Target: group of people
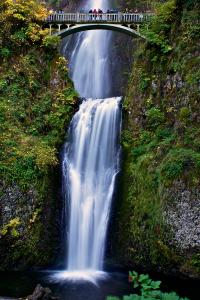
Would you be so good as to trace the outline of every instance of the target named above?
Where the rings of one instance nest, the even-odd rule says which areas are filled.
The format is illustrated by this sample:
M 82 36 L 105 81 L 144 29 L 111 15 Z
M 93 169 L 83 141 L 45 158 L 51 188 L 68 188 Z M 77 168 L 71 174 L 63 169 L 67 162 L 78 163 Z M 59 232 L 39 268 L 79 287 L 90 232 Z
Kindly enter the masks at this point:
M 93 9 L 95 10 L 90 9 L 89 12 L 91 14 L 103 14 L 103 11 L 100 9 Z
M 90 18 L 91 20 L 93 19 L 97 20 L 96 19 L 102 20 L 103 11 L 100 9 L 92 9 L 94 10 L 90 9 L 89 12 L 89 14 L 91 14 Z
M 96 16 L 100 16 L 101 17 L 103 13 L 104 13 L 102 9 L 90 9 L 89 12 L 89 14 L 92 14 Z M 142 11 L 137 9 L 137 8 L 133 10 L 130 10 L 126 8 L 123 12 L 124 13 L 139 13 L 139 12 L 141 13 Z M 113 13 L 115 14 L 119 12 L 119 10 L 115 9 L 108 9 L 105 13 L 109 14 L 113 14 Z M 60 10 L 56 11 L 52 9 L 50 11 L 51 14 L 64 14 L 65 12 L 66 11 Z M 81 10 L 80 13 L 86 13 L 86 11 L 85 10 Z M 152 12 L 150 11 L 144 11 L 147 12 Z
M 91 14 L 103 14 L 103 11 L 100 9 L 92 9 L 94 10 L 90 9 L 89 12 Z M 118 10 L 114 9 L 116 10 L 110 9 L 109 8 L 106 12 L 107 14 L 112 13 L 118 13 Z

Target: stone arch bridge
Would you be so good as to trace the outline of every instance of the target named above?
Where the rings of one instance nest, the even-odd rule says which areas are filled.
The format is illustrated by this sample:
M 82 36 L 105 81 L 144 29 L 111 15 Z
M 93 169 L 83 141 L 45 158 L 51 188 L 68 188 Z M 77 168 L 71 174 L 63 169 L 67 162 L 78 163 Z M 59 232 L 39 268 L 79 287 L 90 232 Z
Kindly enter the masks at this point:
M 133 37 L 139 37 L 145 39 L 145 38 L 140 32 L 140 25 L 145 22 L 148 22 L 151 18 L 153 14 L 151 13 L 123 13 L 120 12 L 116 13 L 99 13 L 95 14 L 91 13 L 56 13 L 49 15 L 45 22 L 49 27 L 50 35 L 55 35 L 60 36 L 63 38 L 74 33 L 89 30 L 100 29 L 111 30 L 121 32 L 129 35 Z

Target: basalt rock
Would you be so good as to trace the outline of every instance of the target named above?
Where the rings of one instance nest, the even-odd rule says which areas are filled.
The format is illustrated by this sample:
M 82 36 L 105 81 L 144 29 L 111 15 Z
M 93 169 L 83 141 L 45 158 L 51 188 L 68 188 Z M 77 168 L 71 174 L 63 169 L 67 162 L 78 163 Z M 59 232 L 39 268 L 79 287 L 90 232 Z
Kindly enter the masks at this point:
M 194 188 L 189 189 L 185 187 L 184 183 L 181 181 L 176 181 L 173 185 L 173 187 L 167 189 L 165 198 L 166 196 L 168 199 L 168 203 L 164 215 L 165 221 L 170 227 L 172 231 L 172 240 L 169 242 L 172 244 L 176 244 L 180 251 L 183 251 L 187 249 L 191 249 L 196 247 L 200 247 L 200 225 L 199 221 L 200 211 L 200 189 Z
M 30 295 L 24 298 L 20 298 L 19 300 L 57 300 L 60 298 L 52 296 L 52 292 L 49 288 L 45 287 L 42 287 L 39 283 L 34 290 L 32 295 Z

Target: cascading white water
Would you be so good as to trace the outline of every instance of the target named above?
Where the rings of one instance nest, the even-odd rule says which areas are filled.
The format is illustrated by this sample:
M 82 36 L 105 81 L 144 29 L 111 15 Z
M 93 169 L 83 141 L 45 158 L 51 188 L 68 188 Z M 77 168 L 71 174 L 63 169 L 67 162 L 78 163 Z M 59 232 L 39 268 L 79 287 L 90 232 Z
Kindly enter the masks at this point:
M 108 44 L 112 33 L 103 31 L 97 30 L 99 31 L 92 31 L 81 34 L 85 37 L 82 39 L 84 40 L 80 39 L 81 44 L 79 49 L 73 53 L 72 59 L 70 63 L 74 69 L 72 75 L 72 79 L 75 85 L 76 89 L 82 97 L 89 98 L 104 98 L 110 96 L 110 80 L 109 65 L 107 47 L 104 46 Z
M 116 176 L 119 168 L 119 152 L 118 139 L 121 117 L 119 105 L 121 98 L 107 98 L 109 99 L 97 100 L 90 99 L 82 103 L 79 110 L 75 115 L 71 124 L 71 135 L 63 165 L 64 167 L 64 173 L 68 175 L 67 183 L 70 202 L 70 216 L 69 241 L 68 261 L 67 268 L 69 271 L 90 269 L 91 270 L 102 270 L 103 264 L 103 258 L 105 243 L 106 232 Z
M 66 273 L 60 275 L 60 279 L 73 276 L 81 278 L 83 273 L 88 274 L 103 270 L 103 260 L 105 249 L 106 233 L 115 183 L 116 175 L 119 170 L 119 137 L 121 121 L 120 97 L 112 98 L 107 98 L 110 94 L 109 54 L 111 33 L 107 31 L 88 31 L 78 35 L 77 41 L 70 59 L 70 64 L 72 68 L 72 76 L 75 86 L 81 97 L 87 98 L 80 106 L 79 110 L 74 116 L 71 122 L 68 142 L 65 146 L 65 151 L 63 161 L 63 183 L 69 210 L 65 217 L 69 217 L 68 232 L 68 249 L 66 257 Z M 91 0 L 86 4 L 87 9 L 93 8 L 107 10 L 109 6 L 106 0 Z M 84 274 L 84 278 L 89 279 Z
M 76 89 L 82 97 L 89 98 L 105 98 L 111 96 L 110 85 L 110 77 L 109 64 L 110 42 L 112 33 L 110 31 L 102 30 L 93 30 L 91 31 L 87 31 L 78 35 L 77 41 L 71 56 L 70 60 L 70 64 L 72 67 L 72 78 Z M 85 4 L 84 8 L 89 11 L 89 9 L 96 9 L 101 8 L 105 13 L 109 7 L 110 9 L 109 0 L 90 0 Z

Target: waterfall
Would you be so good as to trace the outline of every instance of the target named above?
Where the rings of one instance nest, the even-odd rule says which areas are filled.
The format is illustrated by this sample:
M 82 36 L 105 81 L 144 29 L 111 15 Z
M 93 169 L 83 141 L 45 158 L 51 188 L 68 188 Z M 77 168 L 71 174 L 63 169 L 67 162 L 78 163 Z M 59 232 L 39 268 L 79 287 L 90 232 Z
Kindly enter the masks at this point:
M 109 55 L 111 32 L 103 31 L 89 31 L 77 35 L 76 43 L 70 58 L 71 76 L 78 91 L 81 97 L 85 98 L 78 111 L 72 119 L 69 131 L 68 140 L 65 146 L 62 166 L 63 174 L 63 184 L 65 193 L 66 205 L 69 211 L 65 211 L 65 218 L 68 218 L 67 234 L 66 269 L 66 273 L 60 275 L 60 278 L 73 277 L 82 277 L 87 278 L 87 274 L 98 272 L 103 270 L 103 260 L 104 256 L 107 230 L 116 176 L 119 170 L 119 138 L 121 123 L 121 118 L 120 97 L 111 97 L 110 84 L 111 77 L 109 71 Z M 106 11 L 109 7 L 107 1 L 101 0 L 92 0 L 87 2 L 85 8 L 100 8 Z
M 103 257 L 105 245 L 105 239 L 112 197 L 114 188 L 115 178 L 118 171 L 119 161 L 118 157 L 119 155 L 118 138 L 120 125 L 120 110 L 119 108 L 120 98 L 109 98 L 102 100 L 94 100 L 90 99 L 82 103 L 79 110 L 75 115 L 71 124 L 71 135 L 63 165 L 64 174 L 68 173 L 68 179 L 66 183 L 69 188 L 70 210 L 70 221 L 69 242 L 68 261 L 67 268 L 69 271 L 90 269 L 95 270 L 102 270 L 103 264 Z
M 70 58 L 70 65 L 72 70 L 71 75 L 73 81 L 76 89 L 82 97 L 89 98 L 104 98 L 112 96 L 112 91 L 110 90 L 110 86 L 111 75 L 109 69 L 110 47 L 112 32 L 104 30 L 92 30 L 77 34 L 77 37 L 73 52 Z M 84 7 L 88 12 L 89 9 L 100 8 L 105 12 L 109 7 L 108 0 L 91 0 L 86 3 Z

